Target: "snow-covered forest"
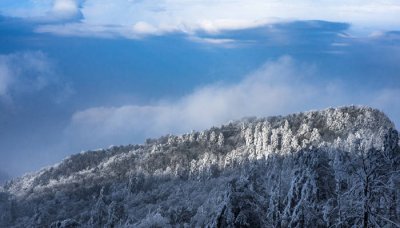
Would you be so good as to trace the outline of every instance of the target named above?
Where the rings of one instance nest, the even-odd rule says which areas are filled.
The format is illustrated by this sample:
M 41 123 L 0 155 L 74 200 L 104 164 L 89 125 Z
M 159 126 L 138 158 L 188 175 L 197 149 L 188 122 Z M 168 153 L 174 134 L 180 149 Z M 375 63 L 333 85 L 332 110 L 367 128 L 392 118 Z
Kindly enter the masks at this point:
M 351 106 L 289 115 L 264 118 L 248 118 L 198 132 L 194 132 L 178 136 L 169 135 L 156 139 L 149 139 L 142 145 L 115 146 L 108 149 L 87 152 L 71 156 L 56 165 L 8 182 L 0 190 L 0 227 L 400 227 L 400 157 L 399 138 L 392 122 L 381 112 L 372 108 Z

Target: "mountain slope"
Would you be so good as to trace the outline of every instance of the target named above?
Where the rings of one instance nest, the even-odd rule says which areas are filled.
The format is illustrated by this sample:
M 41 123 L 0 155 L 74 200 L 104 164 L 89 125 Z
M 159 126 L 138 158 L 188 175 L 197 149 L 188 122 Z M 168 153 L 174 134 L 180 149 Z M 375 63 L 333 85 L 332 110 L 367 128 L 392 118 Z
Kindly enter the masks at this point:
M 204 226 L 217 227 L 306 227 L 315 226 L 328 227 L 333 225 L 356 226 L 395 226 L 400 224 L 400 174 L 398 135 L 392 122 L 381 112 L 371 108 L 351 106 L 268 118 L 250 118 L 200 132 L 194 132 L 178 136 L 167 136 L 152 140 L 147 140 L 145 144 L 114 147 L 105 150 L 91 151 L 71 156 L 57 165 L 9 182 L 5 185 L 0 194 L 0 226 L 24 227 L 28 226 L 79 227 L 119 226 L 132 227 Z

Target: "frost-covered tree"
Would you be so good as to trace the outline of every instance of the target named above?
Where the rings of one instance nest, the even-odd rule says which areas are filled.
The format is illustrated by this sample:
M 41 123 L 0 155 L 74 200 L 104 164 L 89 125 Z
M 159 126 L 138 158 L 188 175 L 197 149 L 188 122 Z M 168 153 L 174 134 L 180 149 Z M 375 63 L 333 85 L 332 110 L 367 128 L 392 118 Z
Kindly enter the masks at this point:
M 117 146 L 102 150 L 86 152 L 68 157 L 59 164 L 13 180 L 0 187 L 0 227 L 302 227 L 397 227 L 400 223 L 400 153 L 398 136 L 393 124 L 382 112 L 369 108 L 352 106 L 290 115 L 264 118 L 247 118 L 229 123 L 217 128 L 175 136 L 170 135 L 148 140 L 142 145 Z
M 333 222 L 331 218 L 324 216 L 323 212 L 326 207 L 333 202 L 329 201 L 334 197 L 335 182 L 333 170 L 329 163 L 329 159 L 326 151 L 320 150 L 312 150 L 310 151 L 301 151 L 297 154 L 296 163 L 294 170 L 294 177 L 292 181 L 290 189 L 287 196 L 287 201 L 284 216 L 285 226 L 296 227 L 325 226 L 330 226 Z
M 90 215 L 89 225 L 92 227 L 100 227 L 104 226 L 107 222 L 107 206 L 105 202 L 104 201 L 104 188 L 101 188 L 97 201 L 94 206 L 90 212 L 91 216 Z

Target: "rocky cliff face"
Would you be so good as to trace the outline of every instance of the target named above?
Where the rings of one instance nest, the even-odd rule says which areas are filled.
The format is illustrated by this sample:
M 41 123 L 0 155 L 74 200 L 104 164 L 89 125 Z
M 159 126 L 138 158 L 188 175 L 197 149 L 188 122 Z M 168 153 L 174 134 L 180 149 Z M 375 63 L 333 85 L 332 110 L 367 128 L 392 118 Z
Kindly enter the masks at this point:
M 9 182 L 2 189 L 0 195 L 0 226 L 31 227 L 51 226 L 56 227 L 155 227 L 182 226 L 239 227 L 259 227 L 362 226 L 396 226 L 400 224 L 400 154 L 398 135 L 393 124 L 382 112 L 369 108 L 353 106 L 267 118 L 248 118 L 204 131 L 175 136 L 170 135 L 153 140 L 149 138 L 144 145 L 133 145 L 114 147 L 105 150 L 91 151 L 71 156 L 57 165 Z

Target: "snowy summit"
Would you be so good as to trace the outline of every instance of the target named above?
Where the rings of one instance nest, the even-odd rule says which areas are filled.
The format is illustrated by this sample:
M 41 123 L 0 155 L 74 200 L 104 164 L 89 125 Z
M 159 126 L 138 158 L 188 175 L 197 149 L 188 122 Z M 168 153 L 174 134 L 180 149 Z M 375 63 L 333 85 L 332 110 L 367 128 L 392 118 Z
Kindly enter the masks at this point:
M 0 188 L 0 227 L 343 227 L 400 227 L 400 151 L 398 134 L 391 120 L 378 110 L 366 107 L 351 106 L 265 118 L 249 118 L 199 132 L 194 132 L 177 136 L 169 135 L 156 139 L 148 139 L 144 145 L 115 146 L 108 149 L 91 151 L 70 156 L 57 165 L 10 181 Z

